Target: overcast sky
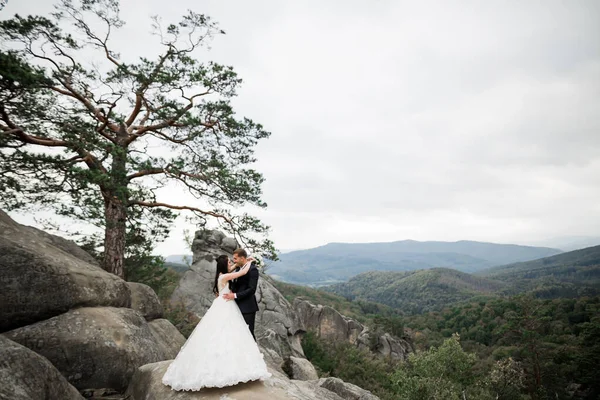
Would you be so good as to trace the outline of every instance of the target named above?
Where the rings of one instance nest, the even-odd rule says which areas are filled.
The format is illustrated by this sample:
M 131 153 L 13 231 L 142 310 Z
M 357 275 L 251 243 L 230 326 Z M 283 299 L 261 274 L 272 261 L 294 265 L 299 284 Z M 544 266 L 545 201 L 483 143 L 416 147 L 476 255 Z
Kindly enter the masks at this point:
M 128 23 L 116 46 L 124 53 L 156 54 L 155 38 L 149 35 L 151 15 L 160 14 L 165 21 L 177 21 L 187 8 L 213 16 L 228 33 L 214 40 L 211 51 L 201 56 L 234 66 L 245 82 L 235 102 L 237 112 L 263 124 L 273 136 L 258 146 L 258 169 L 265 175 L 264 199 L 270 206 L 258 215 L 273 228 L 272 237 L 280 249 L 305 248 L 332 242 L 362 242 L 404 240 L 475 240 L 516 243 L 531 243 L 561 235 L 600 235 L 600 1 L 329 1 L 123 0 L 122 16 Z M 1 15 L 49 12 L 51 0 L 10 0 Z M 182 220 L 174 230 L 172 237 L 157 249 L 162 255 L 185 252 L 181 233 L 186 226 Z

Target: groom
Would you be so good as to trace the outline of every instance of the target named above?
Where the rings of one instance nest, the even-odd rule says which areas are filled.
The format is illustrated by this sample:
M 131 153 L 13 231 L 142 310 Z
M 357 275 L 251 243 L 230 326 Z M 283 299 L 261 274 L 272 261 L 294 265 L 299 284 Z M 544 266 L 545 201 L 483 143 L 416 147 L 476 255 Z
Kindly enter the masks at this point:
M 256 312 L 259 310 L 255 295 L 257 288 L 259 276 L 259 272 L 254 261 L 253 261 L 247 274 L 229 282 L 231 293 L 227 293 L 222 296 L 227 300 L 235 300 L 255 340 L 257 339 L 254 334 L 255 318 Z M 247 262 L 247 252 L 243 249 L 236 249 L 233 254 L 233 271 L 239 271 Z

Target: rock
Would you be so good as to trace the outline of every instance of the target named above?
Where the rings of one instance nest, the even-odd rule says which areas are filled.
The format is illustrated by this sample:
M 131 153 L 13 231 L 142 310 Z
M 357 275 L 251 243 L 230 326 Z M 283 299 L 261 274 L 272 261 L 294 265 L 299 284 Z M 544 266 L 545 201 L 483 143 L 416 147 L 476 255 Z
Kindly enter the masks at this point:
M 28 231 L 33 235 L 37 237 L 37 239 L 62 250 L 65 252 L 90 264 L 99 265 L 96 259 L 80 247 L 73 241 L 54 235 L 45 232 L 34 227 L 22 225 L 11 219 L 4 211 L 0 210 L 0 226 L 11 226 L 17 230 Z
M 304 328 L 291 305 L 272 284 L 266 275 L 261 274 L 257 291 L 255 295 L 259 304 L 259 311 L 256 317 L 255 331 L 258 342 L 265 354 L 265 360 L 272 366 L 282 372 L 281 367 L 285 359 L 292 355 L 304 358 L 299 336 L 304 332 Z M 172 296 L 171 303 L 182 303 L 187 309 L 202 317 L 214 300 L 213 289 L 216 267 L 215 258 L 222 254 L 231 254 L 238 245 L 234 239 L 228 238 L 221 232 L 209 230 L 196 232 L 192 247 L 194 261 L 189 271 L 184 274 Z
M 173 294 L 171 300 L 172 303 L 183 303 L 186 308 L 200 316 L 204 315 L 214 299 L 213 290 L 216 268 L 216 259 L 219 255 L 226 254 L 232 254 L 237 247 L 237 242 L 232 243 L 228 241 L 224 234 L 218 231 L 212 230 L 202 230 L 196 232 L 192 245 L 193 257 L 193 262 L 189 270 L 185 272 Z
M 342 315 L 331 307 L 313 304 L 307 300 L 297 297 L 294 301 L 294 307 L 298 312 L 300 318 L 306 329 L 316 332 L 318 336 L 324 339 L 334 341 L 345 341 L 355 344 L 359 335 L 365 328 L 359 323 Z
M 345 400 L 379 400 L 379 398 L 370 392 L 359 387 L 355 385 L 345 382 L 338 378 L 331 377 L 320 379 L 318 385 L 331 391 L 335 393 Z
M 390 358 L 396 360 L 405 361 L 407 358 L 409 353 L 414 352 L 414 347 L 408 341 L 394 337 L 386 333 L 385 333 L 378 336 L 376 346 L 374 351 L 380 355 L 383 357 Z M 360 335 L 357 342 L 359 348 L 369 349 L 373 351 L 371 347 L 371 338 L 372 333 L 366 328 Z
M 78 389 L 101 388 L 126 389 L 133 374 L 139 366 L 150 363 L 174 358 L 185 340 L 181 334 L 166 320 L 155 320 L 149 323 L 135 310 L 124 308 L 95 307 L 74 309 L 53 318 L 4 333 L 6 337 L 27 347 L 44 356 Z
M 131 308 L 139 312 L 149 321 L 159 318 L 162 318 L 163 314 L 163 308 L 157 295 L 152 288 L 144 284 L 131 282 L 127 282 L 131 292 Z
M 320 337 L 332 341 L 346 341 L 353 344 L 356 344 L 359 348 L 371 350 L 371 337 L 374 333 L 358 322 L 344 316 L 339 313 L 334 309 L 330 307 L 319 305 L 315 305 L 306 299 L 296 298 L 294 301 L 294 307 L 298 312 L 299 318 L 306 329 L 313 331 Z M 405 360 L 410 352 L 414 351 L 413 347 L 408 341 L 394 337 L 386 333 L 378 335 L 375 352 L 383 357 L 387 357 L 396 360 Z
M 186 341 L 185 337 L 183 336 L 171 322 L 166 319 L 156 319 L 148 323 L 156 344 L 162 347 L 161 352 L 166 355 L 177 355 L 183 345 Z
M 130 307 L 130 289 L 123 280 L 103 270 L 93 263 L 86 261 L 83 250 L 77 251 L 74 244 L 65 240 L 19 224 L 0 211 L 0 288 L 0 333 L 58 315 L 76 307 L 94 306 Z
M 346 399 L 320 385 L 320 381 L 313 381 L 307 382 L 291 380 L 284 375 L 275 370 L 271 370 L 273 376 L 263 382 L 258 381 L 241 384 L 232 387 L 205 389 L 197 392 L 175 391 L 169 387 L 162 384 L 162 377 L 172 360 L 142 366 L 135 373 L 126 394 L 130 400 L 258 400 L 286 400 L 290 399 L 299 400 L 342 400 Z M 371 400 L 374 398 L 364 397 L 363 400 Z
M 318 374 L 311 362 L 304 358 L 300 358 L 291 356 L 288 360 L 286 366 L 287 372 L 290 376 L 290 378 L 298 380 L 307 381 L 320 379 L 319 378 Z
M 83 398 L 79 393 L 48 360 L 25 347 L 0 335 L 0 399 L 23 400 L 82 400 Z

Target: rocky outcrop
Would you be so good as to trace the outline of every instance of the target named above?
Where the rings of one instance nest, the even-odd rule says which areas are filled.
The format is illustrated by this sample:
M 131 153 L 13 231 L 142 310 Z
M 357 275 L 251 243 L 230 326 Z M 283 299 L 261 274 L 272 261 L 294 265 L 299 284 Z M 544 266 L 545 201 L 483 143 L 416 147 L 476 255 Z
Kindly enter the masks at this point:
M 353 320 L 342 315 L 334 309 L 328 306 L 316 305 L 305 299 L 299 298 L 295 298 L 293 307 L 298 313 L 300 319 L 305 328 L 314 332 L 321 338 L 332 341 L 345 341 L 356 345 L 360 348 L 371 350 L 376 352 L 382 356 L 391 358 L 395 360 L 405 360 L 408 354 L 413 351 L 412 346 L 407 341 L 396 338 L 386 333 L 377 333 L 377 338 L 373 340 L 372 335 L 376 334 L 372 332 L 368 328 Z
M 396 360 L 405 361 L 409 353 L 414 352 L 414 348 L 408 341 L 394 337 L 387 333 L 378 334 L 375 343 L 371 337 L 373 334 L 370 330 L 366 329 L 360 335 L 357 342 L 359 348 L 368 349 L 376 352 L 383 357 L 387 357 Z
M 17 223 L 0 210 L 0 329 L 5 337 L 37 353 L 52 364 L 77 389 L 105 388 L 125 390 L 135 370 L 145 364 L 174 358 L 186 340 L 168 320 L 161 319 L 163 311 L 157 296 L 151 288 L 145 285 L 127 282 L 101 269 L 89 254 L 70 241 Z
M 119 390 L 126 389 L 136 368 L 142 365 L 163 360 L 173 359 L 185 341 L 182 335 L 168 322 L 162 323 L 157 320 L 148 324 L 140 314 L 132 309 L 122 308 L 95 307 L 93 308 L 79 308 L 49 319 L 4 333 L 6 337 L 31 349 L 45 357 L 78 389 L 95 388 L 113 388 Z
M 300 336 L 304 329 L 291 305 L 271 283 L 265 275 L 261 274 L 256 294 L 260 310 L 257 314 L 256 323 L 256 336 L 269 364 L 280 370 L 283 363 L 289 356 L 304 357 L 300 341 Z M 215 258 L 222 254 L 231 254 L 237 246 L 237 242 L 218 231 L 205 230 L 196 232 L 192 247 L 193 253 L 193 262 L 189 270 L 185 273 L 174 292 L 171 301 L 175 303 L 183 303 L 187 309 L 201 317 L 211 305 L 214 299 L 212 292 L 215 275 Z
M 286 372 L 292 379 L 306 381 L 319 379 L 318 374 L 315 368 L 310 361 L 304 358 L 295 357 L 291 356 L 286 362 L 284 368 Z
M 189 270 L 185 272 L 171 298 L 171 303 L 182 303 L 189 310 L 201 317 L 211 305 L 214 298 L 213 289 L 216 265 L 215 261 L 218 256 L 222 254 L 232 254 L 237 247 L 237 242 L 234 240 L 225 236 L 222 232 L 211 230 L 204 230 L 195 232 L 195 237 L 192 244 L 193 260 Z
M 377 400 L 380 399 L 369 392 L 355 385 L 345 382 L 338 378 L 330 377 L 319 380 L 318 385 L 323 388 L 327 389 L 335 393 L 345 400 Z
M 355 386 L 344 382 L 338 379 L 334 385 L 327 380 L 299 381 L 289 379 L 284 374 L 272 369 L 273 376 L 263 382 L 257 381 L 226 388 L 205 389 L 197 392 L 174 391 L 169 387 L 162 384 L 161 380 L 171 361 L 158 362 L 140 367 L 133 377 L 132 382 L 126 393 L 130 400 L 261 400 L 344 400 L 349 399 L 372 400 L 378 400 L 378 398 L 370 393 Z M 341 395 L 327 388 L 329 387 L 338 391 Z M 343 397 L 347 395 L 354 397 Z
M 48 360 L 25 347 L 18 344 L 0 335 L 0 399 L 25 400 L 84 400 L 79 393 Z
M 261 310 L 257 315 L 257 339 L 274 376 L 264 382 L 249 383 L 219 390 L 181 393 L 162 385 L 161 377 L 172 360 L 186 340 L 169 321 L 161 318 L 163 311 L 155 293 L 146 285 L 128 283 L 100 268 L 91 257 L 72 242 L 14 222 L 4 213 L 0 213 L 0 333 L 0 398 L 81 399 L 77 390 L 93 396 L 127 389 L 131 399 L 251 399 L 343 400 L 345 391 L 370 394 L 343 382 L 335 387 L 317 379 L 316 370 L 303 354 L 299 336 L 306 331 L 297 312 L 274 287 L 268 277 L 262 275 L 256 295 Z M 214 281 L 215 257 L 224 253 L 230 254 L 238 244 L 217 231 L 196 232 L 194 243 L 194 262 L 190 271 L 186 272 L 172 299 L 202 316 L 213 300 L 212 285 Z M 290 379 L 282 370 L 285 362 L 290 375 L 296 379 Z
M 321 338 L 332 341 L 346 341 L 355 344 L 359 335 L 365 328 L 359 323 L 342 315 L 331 307 L 319 305 L 315 305 L 308 301 L 301 298 L 296 298 L 293 305 L 306 329 L 316 332 Z
M 144 284 L 129 282 L 126 284 L 129 286 L 131 293 L 131 308 L 139 312 L 144 316 L 146 320 L 150 321 L 158 318 L 162 318 L 163 314 L 163 308 L 157 295 L 152 288 Z
M 20 225 L 8 217 L 4 212 L 0 211 L 0 295 L 0 332 L 12 329 L 46 319 L 58 315 L 76 307 L 95 306 L 129 307 L 131 299 L 129 287 L 123 280 L 103 270 L 99 266 L 83 260 L 91 256 L 84 256 L 81 249 L 77 250 L 74 243 L 42 232 L 36 229 Z

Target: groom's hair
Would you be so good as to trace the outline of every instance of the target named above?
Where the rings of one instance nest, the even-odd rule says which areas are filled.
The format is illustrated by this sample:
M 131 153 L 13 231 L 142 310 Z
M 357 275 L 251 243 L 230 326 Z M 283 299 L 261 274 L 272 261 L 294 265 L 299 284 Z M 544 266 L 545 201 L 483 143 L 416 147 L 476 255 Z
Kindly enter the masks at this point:
M 233 253 L 233 254 L 238 256 L 239 257 L 243 258 L 247 258 L 248 255 L 247 254 L 246 250 L 241 248 L 237 248 Z

